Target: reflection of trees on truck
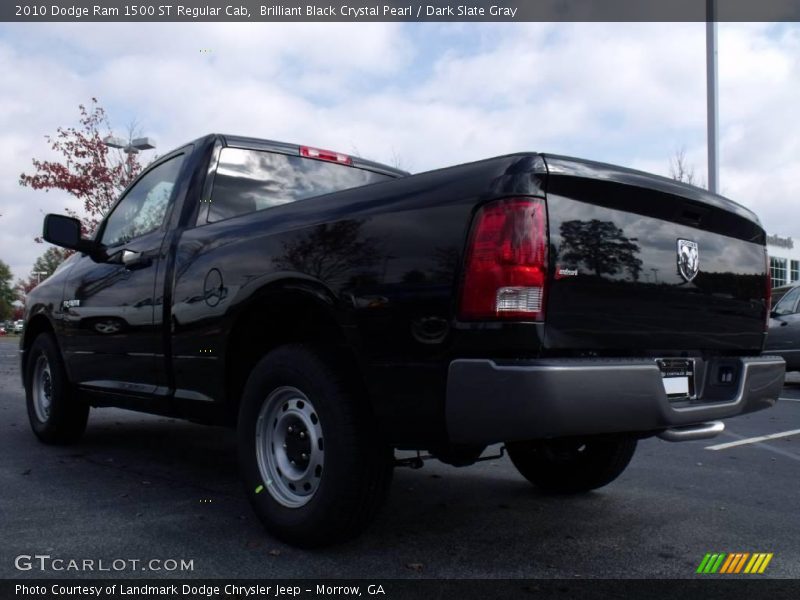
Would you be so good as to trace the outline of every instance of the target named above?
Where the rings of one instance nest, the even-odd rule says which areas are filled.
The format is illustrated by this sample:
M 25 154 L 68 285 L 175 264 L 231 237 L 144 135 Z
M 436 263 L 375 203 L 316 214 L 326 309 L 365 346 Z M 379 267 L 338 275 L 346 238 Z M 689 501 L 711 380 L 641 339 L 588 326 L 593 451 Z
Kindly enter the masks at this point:
M 636 256 L 641 249 L 632 238 L 625 237 L 623 230 L 610 221 L 601 221 L 593 219 L 589 221 L 574 220 L 561 223 L 560 230 L 562 239 L 559 255 L 563 262 L 561 266 L 571 266 L 582 265 L 597 276 L 614 275 L 626 270 L 634 281 L 638 281 L 642 267 L 642 261 Z
M 283 243 L 283 253 L 273 259 L 275 266 L 282 270 L 304 273 L 322 281 L 341 283 L 343 276 L 354 271 L 369 270 L 384 259 L 380 251 L 378 242 L 375 238 L 364 237 L 362 232 L 363 220 L 346 220 L 330 224 L 322 224 L 300 237 Z

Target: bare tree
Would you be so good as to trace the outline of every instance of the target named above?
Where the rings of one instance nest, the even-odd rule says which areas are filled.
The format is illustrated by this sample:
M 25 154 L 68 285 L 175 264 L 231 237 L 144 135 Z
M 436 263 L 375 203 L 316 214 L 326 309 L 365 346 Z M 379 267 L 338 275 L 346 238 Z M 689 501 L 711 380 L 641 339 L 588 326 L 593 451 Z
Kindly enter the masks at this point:
M 681 149 L 676 150 L 674 155 L 670 160 L 670 176 L 675 180 L 693 185 L 696 185 L 695 174 L 694 167 L 687 162 L 685 146 L 680 148 Z
M 391 154 L 389 161 L 389 165 L 397 169 L 408 171 L 409 170 L 404 159 L 394 147 L 392 147 Z

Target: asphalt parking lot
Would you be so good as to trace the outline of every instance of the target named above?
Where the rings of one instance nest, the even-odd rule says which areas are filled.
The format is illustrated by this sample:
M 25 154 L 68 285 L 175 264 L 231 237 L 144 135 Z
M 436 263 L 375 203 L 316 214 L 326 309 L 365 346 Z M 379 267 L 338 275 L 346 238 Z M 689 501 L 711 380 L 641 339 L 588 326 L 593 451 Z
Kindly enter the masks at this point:
M 245 500 L 236 477 L 234 432 L 110 409 L 92 411 L 86 437 L 77 445 L 65 448 L 43 446 L 30 433 L 18 371 L 16 338 L 0 338 L 0 539 L 0 578 L 73 576 L 77 573 L 16 569 L 16 556 L 42 554 L 61 559 L 192 560 L 193 571 L 141 571 L 142 566 L 114 573 L 96 572 L 82 576 L 150 577 L 345 578 L 487 577 L 492 578 L 690 578 L 707 552 L 766 552 L 775 554 L 765 573 L 754 577 L 800 578 L 800 502 L 800 432 L 759 441 L 751 438 L 800 430 L 800 377 L 791 376 L 780 401 L 774 409 L 728 421 L 726 433 L 713 441 L 673 444 L 655 439 L 642 441 L 629 469 L 612 485 L 582 497 L 550 497 L 539 494 L 517 474 L 507 457 L 458 470 L 432 461 L 421 470 L 397 469 L 389 502 L 372 528 L 358 540 L 335 548 L 309 552 L 286 547 L 264 533 Z

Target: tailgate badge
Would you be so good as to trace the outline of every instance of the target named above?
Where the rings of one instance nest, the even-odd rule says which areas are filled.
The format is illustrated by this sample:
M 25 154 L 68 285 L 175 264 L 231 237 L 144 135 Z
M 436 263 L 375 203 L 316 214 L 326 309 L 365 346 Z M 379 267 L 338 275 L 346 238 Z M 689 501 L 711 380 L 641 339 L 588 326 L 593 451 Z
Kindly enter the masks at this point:
M 682 239 L 677 239 L 677 264 L 680 275 L 688 282 L 693 281 L 699 270 L 699 255 L 698 244 L 693 241 Z
M 578 269 L 576 268 L 572 269 L 568 268 L 563 268 L 559 265 L 556 265 L 555 275 L 555 279 L 562 279 L 568 277 L 573 277 L 578 275 Z

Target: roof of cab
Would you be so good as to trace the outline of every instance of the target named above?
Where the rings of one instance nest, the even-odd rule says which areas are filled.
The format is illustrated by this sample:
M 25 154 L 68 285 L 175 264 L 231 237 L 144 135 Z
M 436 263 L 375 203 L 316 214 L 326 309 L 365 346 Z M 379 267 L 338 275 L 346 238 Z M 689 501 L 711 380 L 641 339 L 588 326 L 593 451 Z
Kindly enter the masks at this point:
M 221 134 L 215 134 L 226 146 L 231 147 L 276 152 L 293 155 L 299 155 L 301 145 L 250 137 Z M 411 173 L 386 165 L 347 154 L 352 158 L 352 166 L 358 168 L 364 169 L 394 177 L 404 177 Z

